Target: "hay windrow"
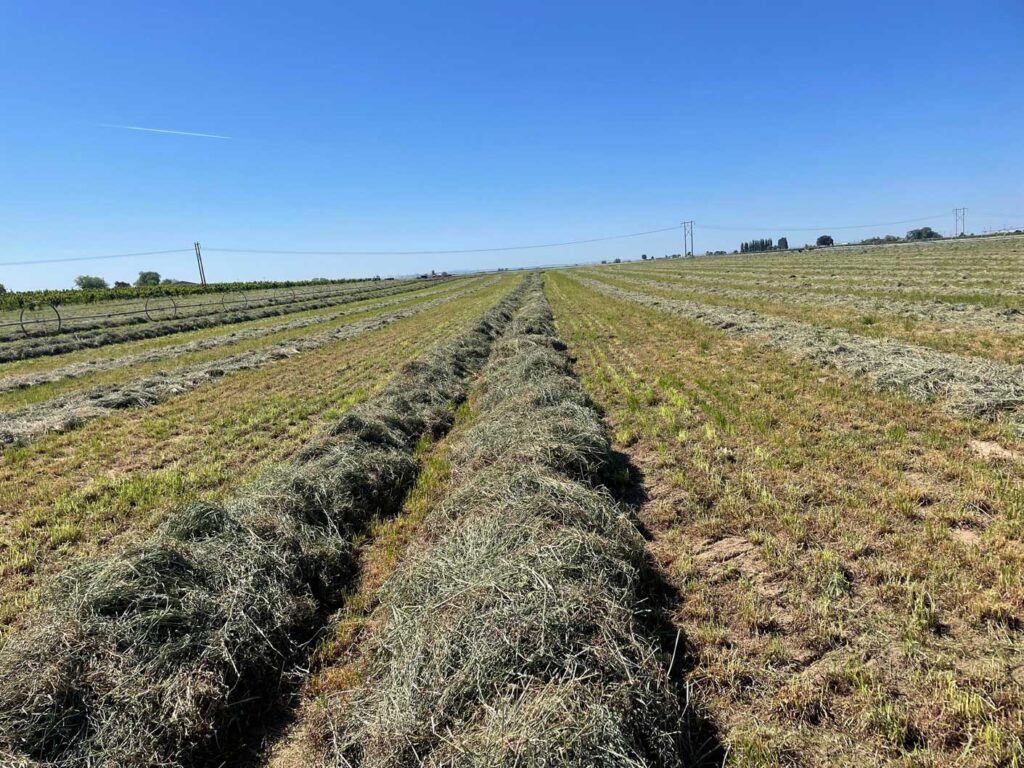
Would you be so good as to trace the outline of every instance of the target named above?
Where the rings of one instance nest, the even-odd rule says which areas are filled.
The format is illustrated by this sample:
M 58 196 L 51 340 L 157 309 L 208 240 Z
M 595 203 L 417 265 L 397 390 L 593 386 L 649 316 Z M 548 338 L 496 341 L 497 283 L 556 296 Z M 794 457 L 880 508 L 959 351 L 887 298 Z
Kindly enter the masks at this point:
M 858 312 L 886 315 L 945 326 L 956 326 L 981 329 L 1002 333 L 1024 333 L 1024 313 L 1017 309 L 988 307 L 972 304 L 937 301 L 913 301 L 890 298 L 872 298 L 846 294 L 838 287 L 828 294 L 801 292 L 769 291 L 759 286 L 741 289 L 702 284 L 698 285 L 670 281 L 643 279 L 632 275 L 616 274 L 616 279 L 641 287 L 688 292 L 741 300 L 756 300 L 815 308 L 845 307 Z
M 295 330 L 325 324 L 350 315 L 378 309 L 444 292 L 446 285 L 432 289 L 413 292 L 405 291 L 396 297 L 375 301 L 371 304 L 319 315 L 297 318 L 260 327 L 235 330 L 179 344 L 165 346 L 149 351 L 114 357 L 81 361 L 41 372 L 6 376 L 0 379 L 0 393 L 26 389 L 45 384 L 135 365 L 149 363 L 216 348 L 223 345 L 261 338 L 285 331 Z
M 89 329 L 77 328 L 54 337 L 48 336 L 19 339 L 0 343 L 0 363 L 60 354 L 125 342 L 157 338 L 182 332 L 198 330 L 271 317 L 280 317 L 302 312 L 418 290 L 422 286 L 416 280 L 380 288 L 360 288 L 321 299 L 314 299 L 293 304 L 265 306 L 253 309 L 233 310 L 191 317 L 182 317 L 167 321 L 150 321 L 136 318 L 134 322 L 107 327 L 102 325 Z
M 588 402 L 555 335 L 549 307 L 538 285 L 493 351 L 481 381 L 477 418 L 451 449 L 455 491 L 423 521 L 423 540 L 380 591 L 380 628 L 369 640 L 367 676 L 360 687 L 333 700 L 326 717 L 306 730 L 311 762 L 341 766 L 488 765 L 631 766 L 684 764 L 684 706 L 666 675 L 659 649 L 648 634 L 643 541 L 627 509 L 619 505 L 599 482 L 610 461 L 609 443 L 600 418 Z
M 835 329 L 818 327 L 796 321 L 779 319 L 746 310 L 664 298 L 627 290 L 573 273 L 573 279 L 592 289 L 626 301 L 653 307 L 699 321 L 732 334 L 766 340 L 770 345 L 854 375 L 867 377 L 879 390 L 904 392 L 919 400 L 928 401 L 938 400 L 950 412 L 958 416 L 992 418 L 1005 413 L 1020 432 L 1024 432 L 1024 367 L 937 351 L 885 339 L 874 339 Z
M 418 472 L 412 454 L 422 434 L 443 432 L 451 422 L 454 404 L 464 397 L 469 376 L 484 364 L 493 339 L 506 327 L 522 296 L 522 285 L 485 314 L 474 327 L 405 368 L 378 397 L 353 410 L 292 463 L 267 473 L 223 505 L 192 503 L 171 513 L 151 540 L 113 557 L 84 561 L 57 579 L 44 616 L 0 650 L 0 755 L 50 766 L 135 765 L 186 766 L 213 760 L 215 753 L 278 702 L 281 690 L 297 675 L 304 648 L 353 577 L 352 540 L 374 516 L 394 514 Z
M 493 284 L 492 280 L 487 283 L 445 295 L 417 305 L 346 324 L 327 331 L 281 342 L 215 360 L 182 367 L 168 372 L 163 371 L 121 384 L 93 387 L 56 397 L 48 401 L 0 415 L 0 444 L 25 444 L 47 433 L 69 431 L 95 419 L 126 408 L 149 407 L 234 372 L 252 369 L 336 342 L 349 339 L 384 327 Z

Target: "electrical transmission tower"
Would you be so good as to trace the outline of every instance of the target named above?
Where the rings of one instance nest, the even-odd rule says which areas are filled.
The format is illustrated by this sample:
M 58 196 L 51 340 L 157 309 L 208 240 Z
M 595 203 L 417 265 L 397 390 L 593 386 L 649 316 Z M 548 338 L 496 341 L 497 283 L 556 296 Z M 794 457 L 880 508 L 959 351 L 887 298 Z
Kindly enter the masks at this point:
M 694 221 L 691 220 L 682 222 L 684 231 L 684 256 L 691 256 L 695 255 L 693 243 L 693 231 Z
M 954 236 L 959 236 L 965 234 L 965 230 L 966 208 L 955 208 L 954 211 L 955 221 L 954 232 Z

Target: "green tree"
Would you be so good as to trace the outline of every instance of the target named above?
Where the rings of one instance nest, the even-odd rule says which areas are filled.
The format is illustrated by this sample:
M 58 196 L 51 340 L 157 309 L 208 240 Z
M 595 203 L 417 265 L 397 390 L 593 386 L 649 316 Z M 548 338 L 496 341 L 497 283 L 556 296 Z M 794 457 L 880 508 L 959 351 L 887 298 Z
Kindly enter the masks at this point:
M 834 241 L 832 236 L 828 235 L 822 235 L 817 238 L 816 243 L 817 246 L 821 247 L 834 246 Z
M 159 285 L 161 281 L 159 273 L 154 271 L 140 271 L 138 277 L 135 282 L 135 287 L 154 286 Z
M 91 289 L 104 289 L 108 288 L 107 281 L 100 277 L 85 275 L 81 275 L 75 278 L 74 282 L 77 288 L 84 290 Z
M 922 227 L 922 228 L 910 230 L 907 234 L 906 239 L 911 241 L 935 239 L 940 239 L 942 236 L 930 227 Z
M 777 247 L 780 250 L 788 250 L 789 246 L 788 245 L 788 239 L 785 237 L 780 237 Z
M 0 295 L 8 293 L 6 287 L 2 284 L 0 284 Z

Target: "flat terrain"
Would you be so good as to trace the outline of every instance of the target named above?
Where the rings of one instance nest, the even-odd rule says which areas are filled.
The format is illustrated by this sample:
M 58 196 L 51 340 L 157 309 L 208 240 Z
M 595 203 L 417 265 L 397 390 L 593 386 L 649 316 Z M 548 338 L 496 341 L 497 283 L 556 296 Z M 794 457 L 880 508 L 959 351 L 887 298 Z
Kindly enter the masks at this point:
M 694 704 L 708 708 L 735 765 L 1009 765 L 1020 759 L 1024 711 L 1024 456 L 1019 419 L 1020 395 L 981 418 L 957 418 L 941 395 L 930 402 L 872 386 L 869 369 L 856 376 L 805 358 L 777 339 L 713 328 L 667 305 L 645 304 L 606 294 L 600 286 L 620 286 L 652 296 L 741 309 L 875 338 L 893 339 L 977 358 L 1020 362 L 1020 330 L 1011 326 L 965 328 L 957 323 L 963 307 L 1000 308 L 1000 317 L 1023 328 L 1024 248 L 1020 240 L 656 262 L 556 273 L 547 284 L 559 327 L 591 396 L 605 409 L 617 446 L 635 465 L 651 552 L 679 594 L 673 620 L 691 644 Z M 877 302 L 870 314 L 845 303 L 855 296 Z M 779 298 L 755 298 L 770 289 Z
M 384 286 L 346 302 L 108 341 L 0 363 L 0 613 L 0 753 L 60 766 L 102 762 L 119 749 L 168 766 L 233 764 L 400 766 L 478 763 L 488 765 L 1021 766 L 1024 752 L 1024 237 L 639 262 Z
M 257 473 L 267 464 L 287 458 L 329 420 L 382 387 L 401 366 L 457 329 L 508 290 L 509 282 L 485 285 L 479 280 L 475 290 L 453 302 L 439 305 L 380 330 L 225 377 L 150 408 L 119 412 L 66 433 L 46 436 L 28 446 L 5 448 L 0 474 L 0 624 L 16 620 L 39 596 L 35 586 L 76 555 L 105 551 L 151 529 L 169 508 L 198 495 L 215 499 Z M 103 348 L 107 355 L 120 354 L 138 349 L 139 342 Z M 133 367 L 104 374 L 128 382 L 140 371 Z M 384 309 L 369 309 L 334 322 L 349 322 Z M 170 337 L 142 343 L 144 349 L 172 342 Z M 162 369 L 172 372 L 181 359 L 176 358 Z M 97 359 L 98 350 L 90 350 L 88 359 Z M 226 354 L 221 346 L 208 354 Z M 76 379 L 73 386 L 82 386 L 87 379 Z

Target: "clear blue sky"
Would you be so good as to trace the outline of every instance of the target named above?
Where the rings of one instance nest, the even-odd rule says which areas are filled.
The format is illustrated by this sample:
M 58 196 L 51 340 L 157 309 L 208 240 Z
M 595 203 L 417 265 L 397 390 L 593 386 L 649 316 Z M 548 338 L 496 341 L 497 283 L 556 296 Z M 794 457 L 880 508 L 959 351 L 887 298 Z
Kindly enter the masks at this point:
M 182 248 L 198 239 L 207 247 L 331 250 L 432 250 L 544 243 L 662 228 L 695 219 L 697 249 L 734 248 L 743 237 L 787 235 L 794 245 L 815 235 L 778 227 L 880 223 L 942 213 L 934 228 L 949 231 L 953 206 L 967 206 L 969 230 L 1024 224 L 1024 8 L 1020 0 L 805 2 L 373 2 L 40 2 L 0 4 L 0 262 Z M 296 278 L 550 263 L 681 251 L 678 231 L 635 239 L 525 252 L 433 256 L 309 257 L 207 254 L 210 279 Z M 0 269 L 0 280 L 10 288 L 68 287 L 77 273 L 132 280 L 139 269 L 154 268 L 171 277 L 195 279 L 192 258 L 182 255 Z M 126 130 L 113 124 L 230 136 L 228 140 Z M 901 225 L 833 234 L 842 239 L 908 229 Z M 742 232 L 702 229 L 702 225 L 767 226 Z

